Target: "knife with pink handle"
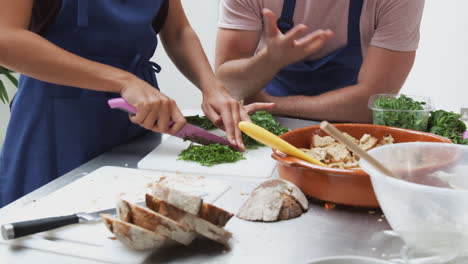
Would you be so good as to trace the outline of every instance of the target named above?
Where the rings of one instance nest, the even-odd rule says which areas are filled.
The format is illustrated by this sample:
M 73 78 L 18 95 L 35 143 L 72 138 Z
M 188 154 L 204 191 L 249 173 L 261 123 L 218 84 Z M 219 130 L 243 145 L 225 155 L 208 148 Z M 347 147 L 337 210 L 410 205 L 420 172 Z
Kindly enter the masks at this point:
M 217 143 L 231 147 L 235 150 L 240 150 L 234 146 L 226 139 L 222 137 L 218 136 L 196 126 L 189 124 L 185 124 L 182 129 L 172 135 L 177 137 L 204 145 L 212 144 Z M 136 114 L 137 111 L 135 107 L 131 105 L 123 98 L 116 98 L 107 101 L 111 109 L 118 109 L 126 112 L 130 114 Z M 171 127 L 174 123 L 172 120 L 169 125 Z

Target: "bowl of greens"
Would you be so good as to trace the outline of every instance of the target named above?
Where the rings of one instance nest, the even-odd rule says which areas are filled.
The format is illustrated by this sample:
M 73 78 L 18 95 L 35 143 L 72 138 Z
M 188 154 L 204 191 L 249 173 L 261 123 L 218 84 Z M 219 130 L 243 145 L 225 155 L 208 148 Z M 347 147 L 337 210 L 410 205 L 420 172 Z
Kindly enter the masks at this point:
M 422 131 L 427 131 L 429 118 L 433 107 L 430 98 L 421 96 L 412 96 L 400 94 L 377 94 L 370 97 L 368 107 L 373 111 L 373 124 L 389 126 Z

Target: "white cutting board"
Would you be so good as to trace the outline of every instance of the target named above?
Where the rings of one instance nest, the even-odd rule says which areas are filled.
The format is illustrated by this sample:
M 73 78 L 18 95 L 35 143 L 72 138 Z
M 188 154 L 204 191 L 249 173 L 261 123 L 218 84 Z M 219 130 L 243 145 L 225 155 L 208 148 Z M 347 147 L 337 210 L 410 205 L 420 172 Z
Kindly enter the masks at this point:
M 133 202 L 143 201 L 145 193 L 150 192 L 152 183 L 157 180 L 166 185 L 179 190 L 201 196 L 207 203 L 212 203 L 230 188 L 229 182 L 192 175 L 164 173 L 156 171 L 149 171 L 117 167 L 103 167 L 60 189 L 35 202 L 28 204 L 5 216 L 0 219 L 0 224 L 33 219 L 106 209 L 115 206 L 115 201 L 121 198 Z M 5 241 L 0 238 L 0 244 L 21 245 L 25 247 L 60 254 L 114 263 L 131 263 L 142 262 L 151 252 L 132 251 L 123 246 L 120 242 L 109 238 L 114 236 L 109 232 L 102 222 L 91 224 L 81 224 L 69 226 L 13 241 Z
M 245 160 L 241 160 L 234 163 L 227 163 L 215 165 L 211 167 L 203 166 L 198 163 L 188 161 L 178 160 L 178 156 L 181 151 L 189 147 L 190 142 L 173 136 L 170 136 L 138 163 L 138 167 L 143 169 L 164 171 L 196 174 L 201 175 L 230 176 L 266 178 L 271 177 L 276 165 L 276 161 L 271 158 L 272 150 L 268 147 L 262 147 L 255 149 L 246 150 L 244 153 Z M 216 130 L 213 132 L 216 134 L 225 133 Z

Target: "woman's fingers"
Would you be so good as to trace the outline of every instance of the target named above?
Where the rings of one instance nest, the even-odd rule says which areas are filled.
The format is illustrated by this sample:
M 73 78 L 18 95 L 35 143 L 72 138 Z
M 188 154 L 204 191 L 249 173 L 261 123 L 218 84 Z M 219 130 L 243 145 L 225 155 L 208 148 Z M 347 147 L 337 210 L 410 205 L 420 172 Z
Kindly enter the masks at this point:
M 175 101 L 171 100 L 170 103 L 169 107 L 170 111 L 170 115 L 171 119 L 174 123 L 168 130 L 168 134 L 175 134 L 180 130 L 181 130 L 186 123 L 187 122 L 185 118 L 180 110 L 176 104 Z
M 211 121 L 215 126 L 223 130 L 225 129 L 222 118 L 210 105 L 208 105 L 203 109 L 205 114 Z
M 147 105 L 143 104 L 139 104 L 136 106 L 137 112 L 135 115 L 131 115 L 130 118 L 131 122 L 142 126 L 144 121 L 149 113 L 150 112 L 150 108 Z
M 234 130 L 234 134 L 237 145 L 240 149 L 240 150 L 244 150 L 245 148 L 242 138 L 242 133 L 238 127 L 238 125 L 241 120 L 241 112 L 240 114 L 241 108 L 240 104 L 236 101 L 234 101 L 236 102 L 231 104 L 231 108 L 233 119 L 233 123 L 231 128 L 230 129 Z
M 235 131 L 231 128 L 233 128 L 234 124 L 233 116 L 230 109 L 227 109 L 227 111 L 221 111 L 222 122 L 223 122 L 227 138 L 230 143 L 237 146 L 237 142 L 235 136 Z
M 158 119 L 156 124 L 153 123 L 153 128 L 159 132 L 163 133 L 167 133 L 169 130 L 169 124 L 171 117 L 171 111 L 170 106 L 169 99 L 165 98 L 162 98 L 161 100 L 159 109 L 157 109 L 159 112 L 159 119 Z

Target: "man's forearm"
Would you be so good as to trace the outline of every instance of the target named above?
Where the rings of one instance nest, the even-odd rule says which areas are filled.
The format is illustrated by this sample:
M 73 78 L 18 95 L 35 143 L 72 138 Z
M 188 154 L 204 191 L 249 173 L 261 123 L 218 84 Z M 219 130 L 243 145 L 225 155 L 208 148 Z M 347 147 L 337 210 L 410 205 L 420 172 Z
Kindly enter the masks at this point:
M 341 122 L 355 122 L 368 123 L 372 121 L 371 111 L 367 108 L 368 99 L 372 92 L 366 91 L 357 85 L 343 88 L 329 92 L 316 96 L 298 96 L 276 97 L 272 97 L 271 101 L 275 102 L 276 106 L 273 111 L 274 114 L 285 116 L 291 116 L 308 119 L 319 120 L 325 120 Z
M 232 96 L 233 96 L 237 99 L 244 99 L 257 93 L 267 85 L 271 81 L 281 68 L 281 66 L 271 60 L 265 49 L 263 49 L 253 56 L 248 58 L 233 60 L 226 62 L 218 67 L 216 74 L 217 74 L 218 78 L 222 80 Z

